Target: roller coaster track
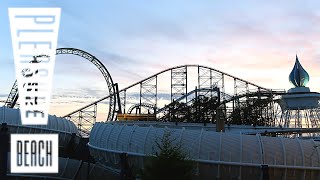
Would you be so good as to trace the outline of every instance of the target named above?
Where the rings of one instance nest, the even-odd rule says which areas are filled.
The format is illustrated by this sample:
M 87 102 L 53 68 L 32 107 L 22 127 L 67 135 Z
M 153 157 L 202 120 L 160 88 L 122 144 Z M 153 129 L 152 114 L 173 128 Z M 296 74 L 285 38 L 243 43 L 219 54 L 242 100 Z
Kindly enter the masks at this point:
M 165 110 L 166 108 L 167 107 L 163 107 L 159 109 L 152 104 L 144 103 L 140 104 L 140 103 L 132 105 L 128 110 L 127 113 L 130 114 L 132 113 L 133 109 L 135 109 L 139 108 L 144 107 L 148 109 L 156 110 L 156 114 L 158 114 Z M 187 97 L 191 96 L 191 95 L 196 93 L 197 92 L 212 92 L 217 90 L 215 89 L 204 88 L 200 89 L 195 89 L 191 91 L 177 99 L 174 101 L 177 102 L 178 102 L 186 98 Z M 222 95 L 230 98 L 233 97 L 225 93 L 220 92 Z M 172 101 L 169 105 L 173 103 Z M 220 96 L 221 98 L 221 95 Z
M 166 72 L 171 71 L 171 81 L 172 83 L 174 76 L 174 75 L 179 74 L 185 73 L 186 74 L 186 70 L 185 71 L 185 72 L 179 72 L 176 70 L 186 69 L 190 67 L 194 67 L 198 68 L 198 72 L 202 71 L 206 71 L 210 72 L 210 76 L 211 80 L 213 76 L 211 75 L 214 73 L 220 77 L 221 77 L 222 81 L 222 87 L 219 87 L 223 89 L 221 92 L 226 96 L 225 100 L 228 95 L 225 93 L 224 93 L 224 89 L 223 78 L 226 77 L 233 78 L 234 82 L 235 95 L 232 96 L 237 96 L 241 93 L 245 94 L 246 93 L 248 92 L 248 86 L 250 85 L 258 89 L 259 92 L 259 90 L 263 90 L 267 92 L 272 90 L 255 84 L 250 82 L 221 71 L 206 66 L 196 65 L 192 64 L 194 65 L 185 65 L 177 66 L 163 70 L 144 79 L 126 87 L 120 90 L 119 89 L 119 93 L 125 92 L 129 89 L 137 85 L 140 85 L 140 89 L 142 89 L 144 84 L 144 83 L 148 83 L 154 79 L 157 79 L 157 76 L 161 74 Z M 116 94 L 109 94 L 109 95 L 102 98 L 89 104 L 70 113 L 62 117 L 70 117 L 77 113 L 96 105 L 96 104 L 109 98 L 115 95 Z M 172 88 L 171 86 L 171 96 L 173 95 L 173 91 L 174 87 L 175 88 L 171 82 Z M 241 85 L 242 86 L 241 88 L 246 90 L 241 91 L 237 91 L 239 90 Z M 142 95 L 140 93 L 140 104 L 142 104 L 141 99 Z M 187 92 L 183 93 L 181 93 L 183 97 L 184 95 L 188 93 Z M 200 74 L 198 77 L 200 82 Z M 201 86 L 199 81 L 199 88 Z M 186 83 L 184 86 L 186 87 Z
M 209 92 L 215 92 L 217 91 L 216 88 L 203 88 L 199 89 L 195 89 L 189 92 L 185 95 L 180 97 L 181 98 L 176 99 L 175 102 L 178 102 L 182 100 L 187 97 L 191 96 L 191 95 L 196 93 L 197 91 L 197 93 L 202 92 L 208 93 Z M 222 96 L 223 97 L 227 97 L 227 99 L 233 98 L 232 97 L 232 96 L 228 94 L 223 92 L 219 92 L 220 94 L 220 100 Z M 158 114 L 162 112 L 167 108 L 165 107 L 161 107 L 163 108 L 157 109 L 156 114 Z
M 6 101 L 5 102 L 4 106 L 11 108 L 15 108 L 14 107 L 16 104 L 19 96 L 18 91 L 18 86 L 17 81 L 16 79 L 12 88 Z
M 270 91 L 264 91 L 250 92 L 245 94 L 241 94 L 236 96 L 230 96 L 230 98 L 226 99 L 219 104 L 224 104 L 241 98 L 246 97 L 269 97 L 273 95 L 279 95 L 288 94 L 284 91 L 277 90 L 277 91 L 272 90 Z
M 144 107 L 148 109 L 152 109 L 154 111 L 156 108 L 153 104 L 143 103 L 142 104 L 138 103 L 139 104 L 135 104 L 130 107 L 127 111 L 128 114 L 131 114 L 134 109 L 138 109 L 139 108 Z
M 245 97 L 269 97 L 273 95 L 286 95 L 303 94 L 320 94 L 320 93 L 316 92 L 293 92 L 289 93 L 284 90 L 273 90 L 269 91 L 264 91 L 250 92 L 245 94 L 241 94 L 236 96 L 229 96 L 231 97 L 227 99 L 223 101 L 222 100 L 220 104 L 224 104 L 235 100 L 238 99 Z
M 62 117 L 68 118 L 77 123 L 79 130 L 89 132 L 96 120 L 97 114 L 97 104 L 105 100 L 109 99 L 109 109 L 106 121 L 114 121 L 116 112 L 121 112 L 122 108 L 125 112 L 126 100 L 126 91 L 136 86 L 140 86 L 140 100 L 138 104 L 141 105 L 146 104 L 153 105 L 154 109 L 158 110 L 157 102 L 158 94 L 157 95 L 158 84 L 157 77 L 162 74 L 169 72 L 171 73 L 171 102 L 179 100 L 180 101 L 184 99 L 187 101 L 187 96 L 195 92 L 187 92 L 187 86 L 188 82 L 187 77 L 188 68 L 198 68 L 198 84 L 197 88 L 200 89 L 199 93 L 206 93 L 201 91 L 205 91 L 212 88 L 218 88 L 221 96 L 221 102 L 228 102 L 238 98 L 243 97 L 250 93 L 249 89 L 254 88 L 256 92 L 260 92 L 273 93 L 271 89 L 268 89 L 245 80 L 210 67 L 192 64 L 190 65 L 184 65 L 172 67 L 159 72 L 126 87 L 120 90 L 115 91 L 115 85 L 112 80 L 111 76 L 103 64 L 94 56 L 82 50 L 71 48 L 57 48 L 57 54 L 70 54 L 82 57 L 93 63 L 102 73 L 108 85 L 109 94 L 106 96 L 95 101 Z M 233 86 L 234 94 L 227 94 L 225 91 L 225 78 L 233 80 Z M 12 92 L 8 98 L 14 100 L 15 97 L 18 97 L 18 93 Z M 12 100 L 11 106 L 15 103 Z M 124 94 L 121 98 L 119 94 Z M 116 110 L 117 105 L 118 103 L 118 110 Z M 124 108 L 120 107 L 124 105 Z
M 226 93 L 222 92 L 220 92 L 220 97 L 225 97 L 225 100 L 221 101 L 220 104 L 225 104 L 232 101 L 245 97 L 269 97 L 275 95 L 295 94 L 298 94 L 296 93 L 286 93 L 285 90 L 271 90 L 273 91 L 268 91 L 252 92 L 236 96 L 232 96 Z M 153 109 L 154 110 L 156 108 L 156 114 L 158 114 L 165 110 L 166 108 L 167 107 L 163 107 L 159 109 L 155 107 L 154 105 L 145 103 L 144 103 L 140 105 L 139 103 L 133 105 L 128 109 L 128 113 L 131 114 L 133 110 L 133 109 L 143 107 L 145 107 L 149 109 Z M 196 93 L 197 92 L 208 92 L 217 91 L 214 89 L 207 88 L 204 88 L 200 89 L 195 89 L 182 96 L 174 101 L 177 102 L 178 102 L 191 95 Z
M 110 74 L 107 69 L 100 60 L 91 54 L 82 50 L 74 48 L 60 48 L 56 49 L 56 55 L 63 54 L 67 54 L 76 55 L 88 60 L 96 66 L 102 74 L 107 84 L 109 92 L 110 95 L 106 98 L 109 98 L 109 111 L 110 113 L 108 115 L 107 120 L 110 121 L 114 119 L 114 115 L 116 103 L 116 99 L 115 95 L 116 95 L 113 81 Z M 15 106 L 19 96 L 17 82 L 16 80 L 13 86 L 5 103 L 5 106 L 12 108 Z

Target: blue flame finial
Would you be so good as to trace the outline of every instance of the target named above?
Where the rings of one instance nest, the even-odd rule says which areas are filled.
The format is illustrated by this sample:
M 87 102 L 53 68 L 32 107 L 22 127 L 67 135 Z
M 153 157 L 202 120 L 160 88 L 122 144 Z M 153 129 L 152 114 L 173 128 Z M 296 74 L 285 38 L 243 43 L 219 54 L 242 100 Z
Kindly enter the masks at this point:
M 305 87 L 306 85 L 309 81 L 309 76 L 308 74 L 301 65 L 299 61 L 298 57 L 296 54 L 296 59 L 295 64 L 292 71 L 291 72 L 289 76 L 289 81 L 296 87 Z

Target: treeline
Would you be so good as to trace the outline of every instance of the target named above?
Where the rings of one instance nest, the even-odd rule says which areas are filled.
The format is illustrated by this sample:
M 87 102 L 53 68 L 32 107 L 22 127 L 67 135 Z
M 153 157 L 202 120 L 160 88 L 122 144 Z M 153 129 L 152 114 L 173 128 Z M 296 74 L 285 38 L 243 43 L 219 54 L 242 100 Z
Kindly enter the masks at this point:
M 164 115 L 159 119 L 164 121 L 179 122 L 214 122 L 215 120 L 216 109 L 218 108 L 219 104 L 218 98 L 216 97 L 199 96 L 199 97 L 194 99 L 187 103 L 183 102 L 179 102 L 175 101 L 170 104 L 165 106 L 164 111 Z
M 175 101 L 170 104 L 165 106 L 162 116 L 158 120 L 162 121 L 179 122 L 206 123 L 216 123 L 216 115 L 218 109 L 222 110 L 224 119 L 226 124 L 249 125 L 269 125 L 273 122 L 272 120 L 273 102 L 272 98 L 261 98 L 257 97 L 245 98 L 238 100 L 229 103 L 229 107 L 227 107 L 223 104 L 220 103 L 217 97 L 200 96 L 192 100 L 187 103 L 183 102 L 179 102 Z

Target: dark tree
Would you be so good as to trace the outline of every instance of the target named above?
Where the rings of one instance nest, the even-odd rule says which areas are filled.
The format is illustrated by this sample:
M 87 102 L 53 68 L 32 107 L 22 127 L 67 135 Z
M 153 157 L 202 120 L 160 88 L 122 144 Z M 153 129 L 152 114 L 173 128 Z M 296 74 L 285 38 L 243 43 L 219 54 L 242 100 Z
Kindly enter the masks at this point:
M 150 157 L 150 160 L 144 168 L 142 179 L 145 180 L 165 180 L 163 179 L 172 180 L 182 180 L 191 179 L 192 175 L 192 171 L 194 166 L 194 162 L 188 159 L 186 155 L 182 150 L 180 145 L 174 145 L 173 143 L 174 139 L 170 138 L 170 133 L 166 132 L 161 140 L 156 142 L 156 144 L 160 151 L 153 156 Z
M 217 109 L 219 105 L 218 98 L 216 97 L 198 96 L 198 97 L 192 100 L 187 103 L 174 101 L 168 105 L 165 106 L 165 115 L 161 117 L 160 121 L 161 120 L 163 121 L 180 122 L 199 122 L 201 123 L 210 122 L 214 123 L 214 118 L 216 113 L 216 109 Z
M 272 122 L 272 117 L 268 116 L 268 112 L 267 112 L 269 107 L 272 102 L 272 98 L 259 98 L 255 97 L 257 98 L 249 98 L 246 100 L 239 103 L 238 104 L 232 112 L 229 118 L 228 124 L 239 124 L 237 125 L 243 124 L 248 125 L 252 125 L 256 126 L 257 125 L 261 126 L 268 125 Z

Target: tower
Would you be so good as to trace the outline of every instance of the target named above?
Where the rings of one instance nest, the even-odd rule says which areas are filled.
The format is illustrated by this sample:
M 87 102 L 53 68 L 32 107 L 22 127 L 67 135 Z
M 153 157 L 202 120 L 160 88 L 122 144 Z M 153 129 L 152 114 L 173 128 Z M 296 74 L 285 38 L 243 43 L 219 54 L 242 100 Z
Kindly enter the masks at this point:
M 289 81 L 293 84 L 293 88 L 289 89 L 287 93 L 281 96 L 280 100 L 278 102 L 281 108 L 281 115 L 278 119 L 278 123 L 283 127 L 300 128 L 313 128 L 320 127 L 319 119 L 320 117 L 320 113 L 319 104 L 320 94 L 315 92 L 311 92 L 308 86 L 307 88 L 306 86 L 309 81 L 309 75 L 305 69 L 304 69 L 300 63 L 297 54 L 296 56 L 296 60 L 293 68 L 289 76 Z

